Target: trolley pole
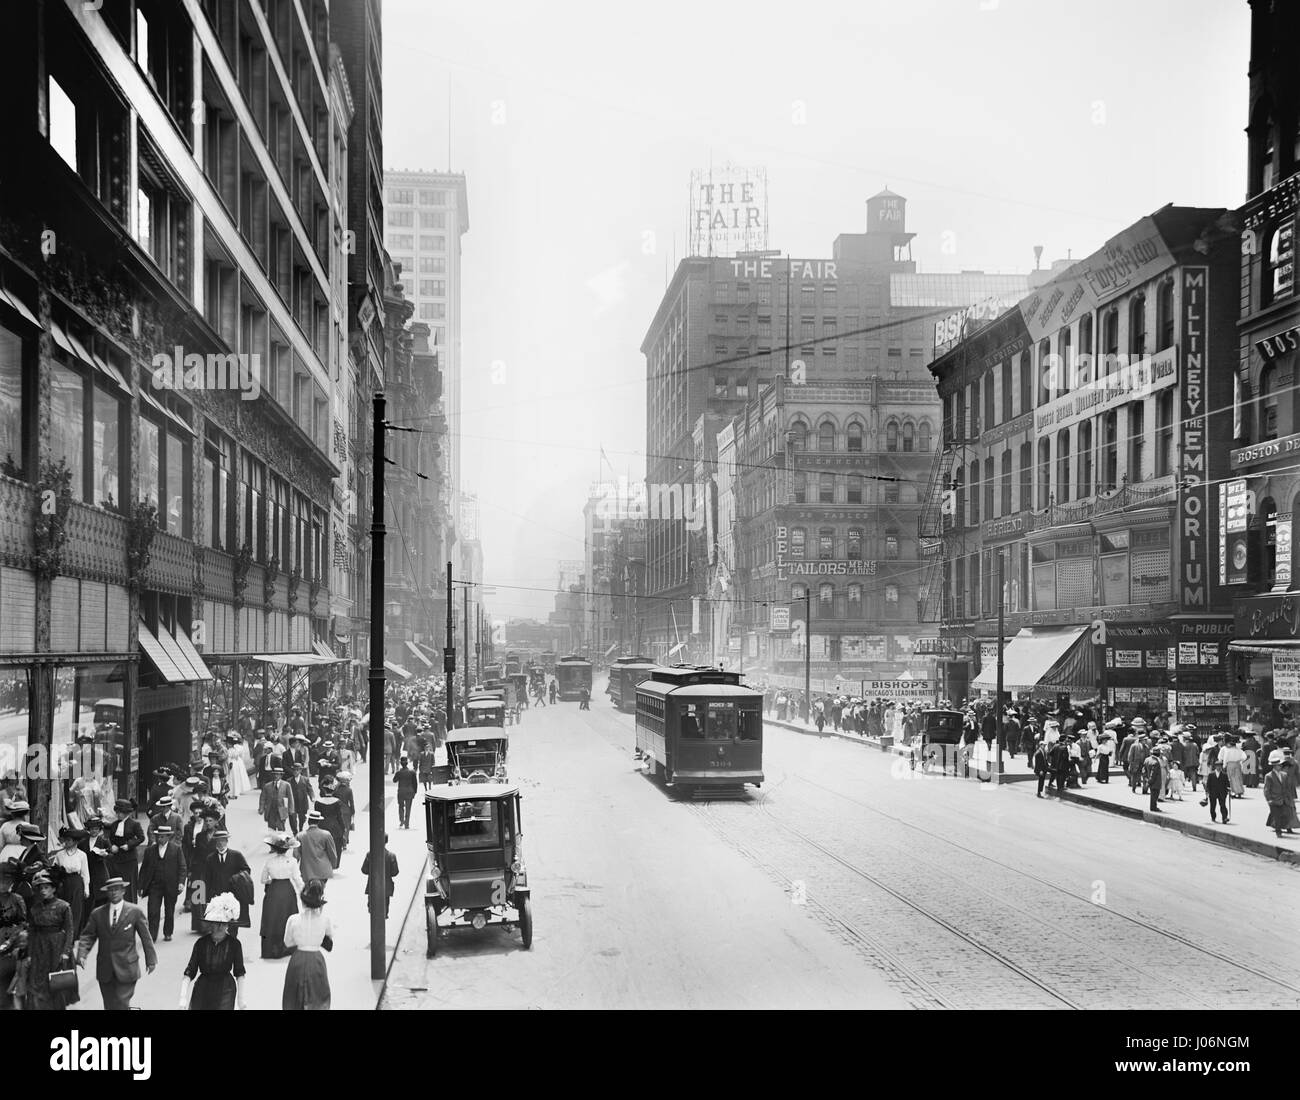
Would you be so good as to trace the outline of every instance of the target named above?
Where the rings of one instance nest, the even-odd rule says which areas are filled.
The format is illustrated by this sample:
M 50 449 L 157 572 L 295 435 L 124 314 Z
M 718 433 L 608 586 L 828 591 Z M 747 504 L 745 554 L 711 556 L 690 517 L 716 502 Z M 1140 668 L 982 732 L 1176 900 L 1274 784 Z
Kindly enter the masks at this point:
M 447 564 L 446 599 L 446 648 L 444 654 L 444 668 L 446 695 L 446 724 L 448 732 L 454 728 L 453 715 L 453 703 L 455 660 L 453 617 L 453 583 L 452 564 L 449 560 Z
M 464 699 L 467 704 L 470 688 L 469 675 L 471 658 L 469 608 L 469 588 L 467 582 L 462 582 L 463 588 L 463 622 L 464 644 L 465 679 Z
M 1004 591 L 1004 579 L 1005 557 L 1000 550 L 998 554 L 997 588 L 998 610 L 998 648 L 996 674 L 996 730 L 997 746 L 995 756 L 995 782 L 1001 782 L 1003 763 L 1003 751 L 1005 708 L 1003 699 L 1004 685 L 1004 656 L 1005 633 L 1004 610 L 1005 606 Z
M 385 395 L 381 392 L 373 396 L 373 473 L 371 543 L 371 628 L 369 682 L 370 728 L 369 801 L 370 805 L 369 896 L 373 899 L 385 898 L 387 894 L 387 871 L 385 854 L 384 785 L 386 775 L 384 630 L 385 540 L 384 508 L 385 432 Z M 382 980 L 386 970 L 385 913 L 377 903 L 370 907 L 371 980 Z
M 805 666 L 804 719 L 806 723 L 810 723 L 812 712 L 811 687 L 811 625 L 811 585 L 807 584 L 805 590 Z

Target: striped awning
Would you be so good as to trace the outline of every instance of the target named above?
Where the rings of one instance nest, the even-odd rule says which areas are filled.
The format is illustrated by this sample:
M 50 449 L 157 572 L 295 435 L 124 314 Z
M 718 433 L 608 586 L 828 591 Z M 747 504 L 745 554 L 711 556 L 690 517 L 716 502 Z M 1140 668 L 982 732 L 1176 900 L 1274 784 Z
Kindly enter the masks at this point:
M 1095 660 L 1090 645 L 1080 644 L 1088 627 L 1053 628 L 1024 628 L 1008 642 L 1003 653 L 1003 689 L 1009 691 L 1027 691 L 1037 689 L 1048 691 L 1074 692 L 1095 689 Z M 996 691 L 997 667 L 995 660 L 986 663 L 970 686 Z
M 433 668 L 433 662 L 427 657 L 421 651 L 412 641 L 406 641 L 405 644 L 410 653 L 426 668 Z
M 409 671 L 393 662 L 385 660 L 384 665 L 385 669 L 403 681 L 411 679 L 412 675 Z
M 156 634 L 142 621 L 137 632 L 141 649 L 167 683 L 201 682 L 214 679 L 211 673 L 184 630 L 178 628 L 175 633 L 161 628 Z

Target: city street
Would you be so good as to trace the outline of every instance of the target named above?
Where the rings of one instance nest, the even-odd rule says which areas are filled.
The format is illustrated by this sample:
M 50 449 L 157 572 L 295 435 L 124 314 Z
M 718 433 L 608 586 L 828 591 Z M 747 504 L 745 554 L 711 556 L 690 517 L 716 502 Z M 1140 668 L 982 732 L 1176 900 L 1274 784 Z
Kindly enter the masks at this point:
M 480 1007 L 827 1007 L 1080 1008 L 1295 1007 L 1300 1004 L 1300 950 L 1288 932 L 1298 872 L 1288 866 L 1082 807 L 1035 799 L 1032 784 L 993 786 L 903 774 L 892 756 L 836 738 L 801 734 L 766 725 L 765 786 L 743 798 L 683 803 L 635 767 L 632 718 L 610 708 L 598 681 L 590 713 L 569 704 L 530 712 L 512 739 L 511 772 L 525 792 L 525 831 L 537 931 L 531 953 L 506 933 L 459 933 L 435 960 L 426 961 L 423 922 L 408 920 L 383 1006 L 387 1008 Z

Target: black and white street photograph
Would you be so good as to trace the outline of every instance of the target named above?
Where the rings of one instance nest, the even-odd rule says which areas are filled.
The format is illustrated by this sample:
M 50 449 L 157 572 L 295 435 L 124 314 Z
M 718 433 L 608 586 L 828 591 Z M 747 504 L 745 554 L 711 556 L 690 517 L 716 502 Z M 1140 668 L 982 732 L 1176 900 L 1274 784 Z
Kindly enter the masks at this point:
M 1091 1080 L 1259 1077 L 1278 1010 L 1300 1009 L 1300 305 L 1294 264 L 1300 184 L 1300 4 L 1289 0 L 909 0 L 452 4 L 434 0 L 5 0 L 0 22 L 0 1011 L 35 1037 L 35 1068 L 181 1080 L 184 1036 L 227 1035 L 247 1053 L 273 1011 L 291 1049 L 327 1038 L 298 1011 L 384 1011 L 395 1044 L 454 1057 L 467 1012 L 726 1012 L 714 1045 L 650 1048 L 679 1073 L 758 1026 L 853 1012 L 873 1046 L 889 1035 L 1041 1034 L 1014 1010 L 1088 1010 L 1075 1064 Z M 641 1034 L 607 1016 L 590 1021 L 633 1057 Z M 983 1057 L 984 1041 L 935 1060 L 942 1075 Z M 177 1011 L 236 1013 L 196 1032 Z M 981 1015 L 930 1030 L 934 1009 Z

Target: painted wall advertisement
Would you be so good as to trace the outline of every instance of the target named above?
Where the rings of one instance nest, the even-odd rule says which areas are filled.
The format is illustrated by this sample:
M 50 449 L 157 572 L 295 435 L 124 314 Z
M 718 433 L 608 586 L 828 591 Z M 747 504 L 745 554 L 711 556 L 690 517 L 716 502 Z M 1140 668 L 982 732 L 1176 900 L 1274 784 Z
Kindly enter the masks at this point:
M 1209 602 L 1209 528 L 1212 517 L 1206 465 L 1206 405 L 1207 391 L 1205 367 L 1206 341 L 1206 308 L 1208 296 L 1208 268 L 1203 266 L 1182 267 L 1182 380 L 1180 413 L 1182 464 L 1178 527 L 1179 535 L 1179 601 L 1184 610 L 1207 609 Z
M 1247 583 L 1249 507 L 1250 495 L 1245 478 L 1225 482 L 1220 485 L 1219 579 L 1221 584 L 1230 585 Z M 1278 562 L 1280 567 L 1282 560 L 1279 548 Z M 1289 571 L 1289 555 L 1286 563 Z
M 1300 653 L 1290 653 L 1274 652 L 1272 656 L 1273 676 L 1273 697 L 1278 700 L 1289 701 L 1300 701 Z

